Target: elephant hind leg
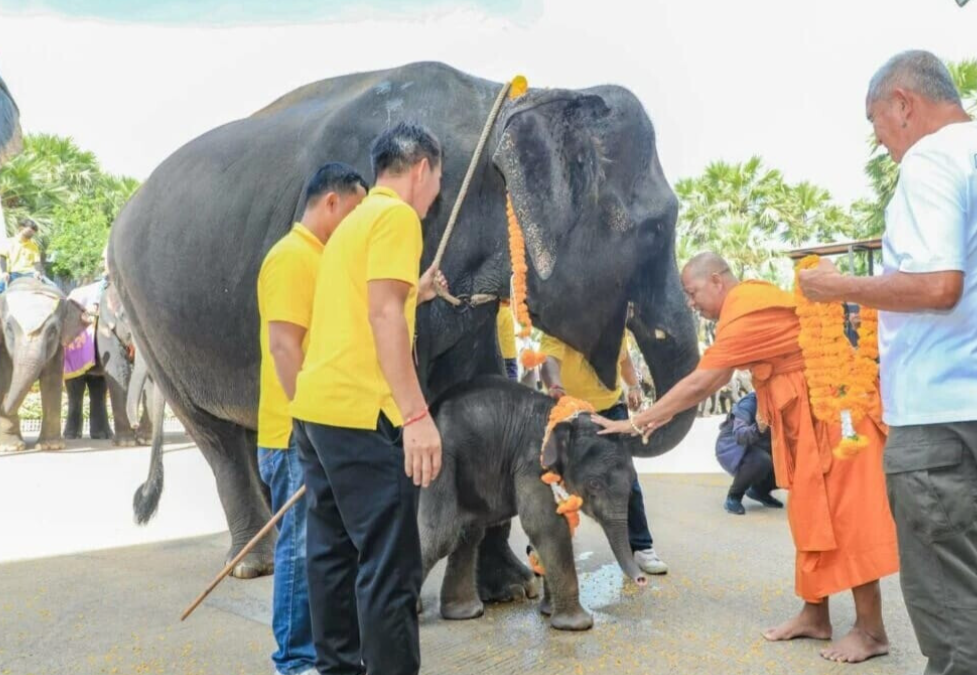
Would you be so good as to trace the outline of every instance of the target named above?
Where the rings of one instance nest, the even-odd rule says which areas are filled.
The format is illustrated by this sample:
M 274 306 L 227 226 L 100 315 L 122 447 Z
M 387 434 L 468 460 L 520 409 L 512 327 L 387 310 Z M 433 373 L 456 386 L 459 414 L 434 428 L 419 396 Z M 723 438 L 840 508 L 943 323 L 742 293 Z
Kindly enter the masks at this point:
M 241 551 L 244 547 L 271 518 L 269 495 L 258 473 L 256 436 L 254 432 L 234 423 L 220 419 L 194 406 L 185 406 L 173 397 L 167 397 L 167 401 L 199 448 L 214 473 L 218 492 L 227 520 L 231 536 L 231 545 L 226 558 L 228 562 Z M 269 534 L 233 568 L 232 575 L 238 578 L 247 579 L 272 574 L 274 567 L 275 535 Z
M 478 586 L 480 598 L 485 602 L 511 602 L 521 598 L 534 598 L 539 595 L 534 576 L 529 568 L 517 558 L 508 543 L 512 523 L 508 521 L 502 524 L 487 529 L 478 550 Z
M 463 620 L 477 618 L 484 614 L 484 605 L 479 596 L 476 580 L 476 567 L 479 546 L 485 534 L 484 528 L 473 525 L 463 530 L 453 552 L 449 555 L 441 592 L 441 614 L 443 618 L 451 620 Z

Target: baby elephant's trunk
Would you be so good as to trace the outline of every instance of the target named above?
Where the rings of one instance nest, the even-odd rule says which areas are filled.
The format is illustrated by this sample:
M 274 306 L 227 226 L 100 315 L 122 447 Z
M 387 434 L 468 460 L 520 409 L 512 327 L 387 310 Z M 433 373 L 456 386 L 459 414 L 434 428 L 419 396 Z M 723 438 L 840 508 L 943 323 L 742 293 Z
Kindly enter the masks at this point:
M 626 520 L 618 520 L 602 524 L 603 529 L 616 559 L 624 573 L 636 582 L 640 586 L 647 585 L 647 579 L 636 563 L 630 544 Z

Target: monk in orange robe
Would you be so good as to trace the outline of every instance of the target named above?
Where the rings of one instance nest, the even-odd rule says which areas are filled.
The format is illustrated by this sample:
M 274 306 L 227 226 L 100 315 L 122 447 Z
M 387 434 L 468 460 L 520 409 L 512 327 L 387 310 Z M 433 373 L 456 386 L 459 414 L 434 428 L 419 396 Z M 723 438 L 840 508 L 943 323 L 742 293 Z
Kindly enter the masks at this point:
M 852 589 L 857 618 L 850 632 L 820 653 L 831 661 L 857 663 L 888 652 L 889 645 L 882 617 L 879 578 L 899 571 L 895 525 L 889 509 L 882 460 L 885 437 L 880 404 L 855 427 L 859 434 L 868 437 L 869 445 L 853 458 L 839 460 L 831 454 L 841 437 L 840 420 L 830 425 L 813 418 L 804 373 L 804 360 L 798 342 L 800 328 L 792 295 L 766 282 L 737 280 L 724 260 L 711 252 L 695 256 L 683 269 L 682 280 L 690 305 L 708 319 L 718 320 L 715 343 L 704 354 L 697 369 L 669 391 L 657 403 L 630 421 L 616 422 L 598 419 L 608 433 L 651 433 L 678 413 L 694 406 L 728 383 L 734 369 L 751 370 L 761 415 L 771 429 L 774 466 L 778 485 L 790 491 L 787 513 L 796 552 L 795 590 L 805 603 L 798 616 L 762 634 L 771 642 L 798 638 L 831 639 L 832 633 L 828 600 L 830 595 Z

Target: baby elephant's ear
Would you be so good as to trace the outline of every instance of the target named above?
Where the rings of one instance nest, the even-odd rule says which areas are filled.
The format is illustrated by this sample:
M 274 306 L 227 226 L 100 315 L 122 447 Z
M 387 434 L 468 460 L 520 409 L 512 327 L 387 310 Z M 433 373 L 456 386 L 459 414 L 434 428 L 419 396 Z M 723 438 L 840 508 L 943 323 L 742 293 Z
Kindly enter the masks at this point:
M 571 430 L 571 422 L 561 422 L 554 427 L 544 445 L 541 462 L 543 467 L 554 471 L 557 473 L 562 473 L 569 447 Z

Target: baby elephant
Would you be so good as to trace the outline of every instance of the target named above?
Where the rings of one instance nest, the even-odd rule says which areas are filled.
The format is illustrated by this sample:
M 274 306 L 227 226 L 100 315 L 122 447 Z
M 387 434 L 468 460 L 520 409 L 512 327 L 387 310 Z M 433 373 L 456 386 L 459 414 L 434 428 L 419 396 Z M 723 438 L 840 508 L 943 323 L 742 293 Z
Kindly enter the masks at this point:
M 476 586 L 476 564 L 478 547 L 486 528 L 518 516 L 545 570 L 542 612 L 551 616 L 551 626 L 563 630 L 586 630 L 594 624 L 591 615 L 581 607 L 569 521 L 558 513 L 553 490 L 540 479 L 546 470 L 562 476 L 566 491 L 583 499 L 582 511 L 600 524 L 624 573 L 643 586 L 646 582 L 632 556 L 627 531 L 628 496 L 635 476 L 630 449 L 632 441 L 597 435 L 597 426 L 585 415 L 555 425 L 541 459 L 541 448 L 550 412 L 555 404 L 551 398 L 508 380 L 491 377 L 454 387 L 431 408 L 442 438 L 443 466 L 440 476 L 420 497 L 419 522 L 425 577 L 440 559 L 449 556 L 441 596 L 441 615 L 447 619 L 471 619 L 482 615 L 483 609 Z

